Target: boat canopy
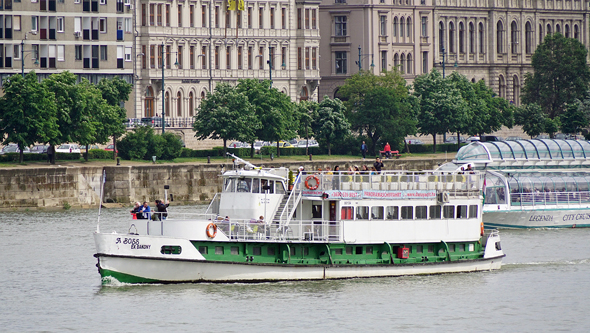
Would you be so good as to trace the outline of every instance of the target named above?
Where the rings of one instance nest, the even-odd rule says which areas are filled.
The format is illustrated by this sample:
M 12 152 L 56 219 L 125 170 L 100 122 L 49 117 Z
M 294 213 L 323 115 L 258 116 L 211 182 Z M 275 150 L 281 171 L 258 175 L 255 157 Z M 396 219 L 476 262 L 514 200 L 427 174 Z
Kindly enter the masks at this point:
M 530 140 L 515 140 L 484 142 L 474 142 L 461 148 L 452 162 L 456 165 L 472 164 L 475 169 L 503 169 L 507 168 L 518 169 L 530 169 L 539 168 L 543 169 L 552 168 L 571 168 L 590 167 L 590 142 L 581 140 L 538 139 L 532 139 Z

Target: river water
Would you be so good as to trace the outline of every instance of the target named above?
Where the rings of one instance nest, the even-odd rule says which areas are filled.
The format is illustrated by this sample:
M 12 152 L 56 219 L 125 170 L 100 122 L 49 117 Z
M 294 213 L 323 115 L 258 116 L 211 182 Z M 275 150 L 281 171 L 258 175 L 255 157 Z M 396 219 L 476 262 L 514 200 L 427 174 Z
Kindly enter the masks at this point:
M 507 256 L 500 271 L 411 277 L 247 284 L 119 285 L 102 286 L 96 267 L 95 248 L 92 233 L 96 228 L 97 210 L 72 210 L 56 212 L 0 212 L 0 332 L 259 332 L 263 330 L 288 332 L 303 331 L 321 332 L 360 331 L 411 331 L 441 332 L 456 331 L 484 332 L 590 331 L 590 229 L 536 230 L 505 230 L 501 232 L 503 248 Z M 102 209 L 101 230 L 125 232 L 128 221 L 128 209 Z M 171 211 L 194 211 L 193 207 L 173 207 Z

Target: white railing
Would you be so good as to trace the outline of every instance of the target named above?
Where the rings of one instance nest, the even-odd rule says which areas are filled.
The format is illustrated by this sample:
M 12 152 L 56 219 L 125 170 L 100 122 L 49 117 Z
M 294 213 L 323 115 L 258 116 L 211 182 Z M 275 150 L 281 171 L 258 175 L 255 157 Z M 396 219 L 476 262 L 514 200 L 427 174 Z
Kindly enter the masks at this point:
M 302 195 L 302 184 L 301 186 L 302 178 L 302 173 L 300 172 L 297 176 L 293 185 L 293 189 L 290 194 L 281 213 L 278 223 L 282 226 L 288 226 L 294 214 L 296 207 L 300 200 Z
M 547 192 L 525 193 L 510 193 L 511 206 L 534 206 L 567 205 L 577 205 L 590 203 L 590 191 L 581 191 L 579 192 Z
M 315 242 L 340 241 L 341 237 L 341 222 L 319 221 L 308 221 L 292 220 L 289 225 L 282 225 L 274 223 L 269 225 L 262 223 L 258 223 L 254 220 L 248 221 L 245 220 L 241 221 L 229 221 L 231 222 L 221 221 L 217 222 L 218 230 L 222 231 L 230 240 L 258 240 L 281 241 L 302 241 Z

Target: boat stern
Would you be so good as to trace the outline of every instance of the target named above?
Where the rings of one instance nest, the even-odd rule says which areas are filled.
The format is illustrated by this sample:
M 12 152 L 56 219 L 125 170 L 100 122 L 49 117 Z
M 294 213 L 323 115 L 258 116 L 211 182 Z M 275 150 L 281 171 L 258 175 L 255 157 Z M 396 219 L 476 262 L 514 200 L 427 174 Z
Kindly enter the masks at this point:
M 499 258 L 500 262 L 505 255 L 502 249 L 501 244 L 500 236 L 498 230 L 495 229 L 490 231 L 488 235 L 485 239 L 485 244 L 484 259 L 488 259 Z

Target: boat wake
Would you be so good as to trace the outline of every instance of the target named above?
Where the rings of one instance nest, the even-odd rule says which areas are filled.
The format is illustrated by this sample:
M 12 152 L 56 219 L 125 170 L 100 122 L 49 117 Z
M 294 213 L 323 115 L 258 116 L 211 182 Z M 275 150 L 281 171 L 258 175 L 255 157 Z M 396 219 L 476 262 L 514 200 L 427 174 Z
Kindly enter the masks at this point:
M 586 258 L 584 259 L 569 260 L 549 261 L 532 262 L 520 263 L 503 263 L 502 267 L 507 269 L 524 267 L 535 266 L 542 266 L 549 267 L 553 266 L 555 267 L 560 266 L 581 265 L 585 265 L 590 264 L 590 258 Z

